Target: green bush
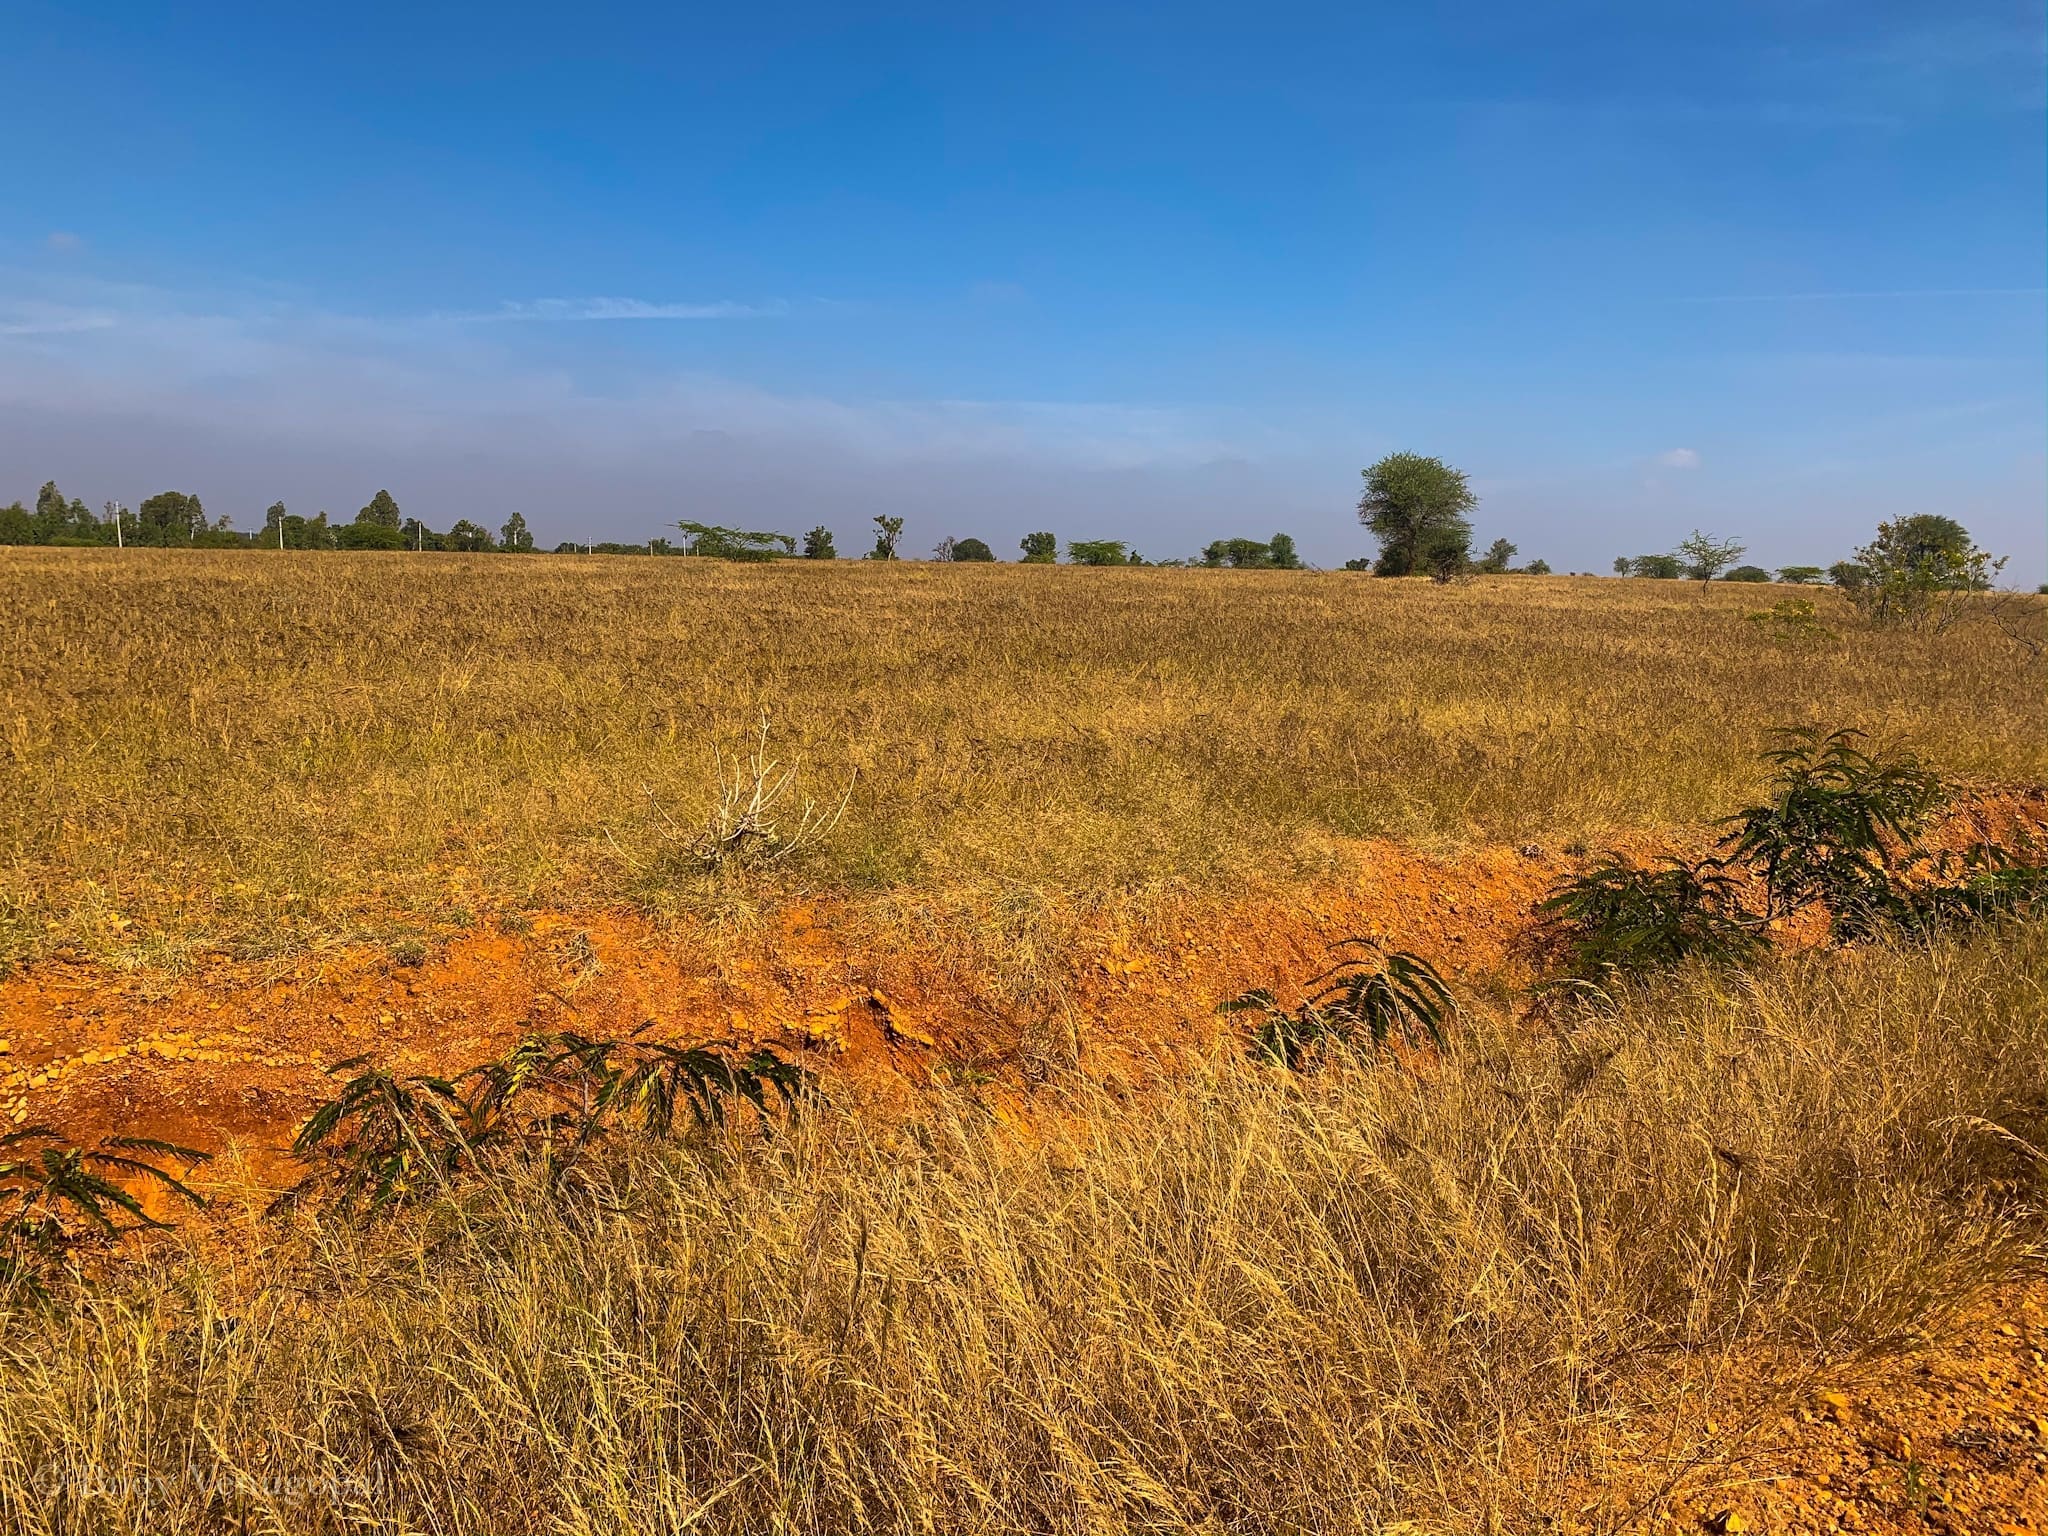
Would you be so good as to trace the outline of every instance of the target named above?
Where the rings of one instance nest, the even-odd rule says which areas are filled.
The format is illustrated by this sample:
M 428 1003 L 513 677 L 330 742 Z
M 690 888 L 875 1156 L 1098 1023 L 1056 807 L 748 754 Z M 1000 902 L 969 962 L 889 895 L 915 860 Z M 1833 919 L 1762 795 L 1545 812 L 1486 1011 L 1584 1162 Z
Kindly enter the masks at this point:
M 1690 960 L 1729 965 L 1751 959 L 1767 942 L 1741 911 L 1735 882 L 1720 859 L 1689 861 L 1669 856 L 1660 866 L 1646 869 L 1611 858 L 1558 887 L 1539 906 L 1552 941 L 1563 949 L 1567 973 L 1589 981 L 1613 973 L 1634 977 Z
M 1767 948 L 1774 925 L 1817 907 L 1826 910 L 1834 943 L 1865 939 L 1883 930 L 1919 933 L 2001 917 L 2048 900 L 2048 870 L 2023 864 L 1989 844 L 1960 855 L 1928 853 L 1917 842 L 1928 819 L 1948 793 L 1939 777 L 1909 754 L 1865 750 L 1861 732 L 1786 730 L 1762 758 L 1774 768 L 1769 798 L 1728 818 L 1719 856 L 1693 863 L 1671 857 L 1652 870 L 1610 859 L 1554 888 L 1539 907 L 1571 973 L 1589 979 L 1605 973 L 1639 974 L 1691 959 L 1731 965 Z M 1744 905 L 1738 875 L 1750 877 L 1761 898 L 1754 908 Z
M 48 1127 L 31 1124 L 0 1135 L 0 1294 L 15 1286 L 37 1296 L 46 1294 L 48 1277 L 90 1238 L 113 1239 L 138 1228 L 167 1229 L 171 1224 L 147 1215 L 136 1195 L 120 1181 L 152 1183 L 201 1208 L 207 1202 L 178 1177 L 139 1152 L 196 1164 L 208 1161 L 208 1155 L 161 1140 L 110 1135 L 88 1150 L 69 1143 Z
M 1770 799 L 1729 817 L 1730 834 L 1724 841 L 1728 862 L 1752 866 L 1763 879 L 1766 920 L 1787 917 L 1819 902 L 1853 928 L 1859 913 L 1881 899 L 1893 882 L 1895 850 L 1910 845 L 1944 794 L 1939 778 L 1908 754 L 1875 754 L 1862 749 L 1863 734 L 1849 729 L 1826 733 L 1804 728 L 1780 732 L 1778 743 L 1761 756 L 1775 767 Z

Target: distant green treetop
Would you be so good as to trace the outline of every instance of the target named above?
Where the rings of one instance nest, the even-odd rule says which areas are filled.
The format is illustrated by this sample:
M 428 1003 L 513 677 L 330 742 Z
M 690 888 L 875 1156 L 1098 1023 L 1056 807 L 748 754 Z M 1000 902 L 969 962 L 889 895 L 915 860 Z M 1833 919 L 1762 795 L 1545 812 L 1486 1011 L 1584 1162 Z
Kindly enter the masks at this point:
M 383 527 L 398 531 L 403 520 L 400 508 L 387 489 L 379 489 L 368 504 L 359 510 L 354 521 L 359 525 Z

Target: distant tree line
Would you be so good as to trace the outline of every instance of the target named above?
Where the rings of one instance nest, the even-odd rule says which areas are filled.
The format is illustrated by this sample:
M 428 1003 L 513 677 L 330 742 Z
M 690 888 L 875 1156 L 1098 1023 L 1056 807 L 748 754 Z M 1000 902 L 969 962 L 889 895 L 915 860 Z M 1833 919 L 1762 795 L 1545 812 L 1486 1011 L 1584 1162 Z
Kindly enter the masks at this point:
M 1879 622 L 1915 620 L 1942 606 L 1947 595 L 1986 591 L 2007 562 L 1978 548 L 1968 530 L 1955 519 L 1937 514 L 1918 514 L 1880 523 L 1875 538 L 1851 559 L 1837 561 L 1825 568 L 1812 564 L 1788 565 L 1773 572 L 1753 564 L 1738 564 L 1746 546 L 1696 530 L 1671 553 L 1616 557 L 1613 567 L 1615 574 L 1650 579 L 1767 583 L 1773 580 L 1802 587 L 1830 583 Z
M 495 532 L 465 517 L 439 533 L 404 513 L 390 492 L 381 488 L 347 523 L 290 513 L 282 501 L 271 504 L 259 529 L 237 530 L 228 516 L 209 517 L 196 494 L 164 490 L 131 508 L 109 501 L 96 512 L 49 481 L 40 488 L 32 508 L 18 501 L 0 508 L 0 545 L 101 546 L 532 553 L 536 542 L 523 513 L 512 512 Z M 1517 545 L 1499 536 L 1475 557 L 1470 516 L 1479 502 L 1465 475 L 1439 459 L 1401 451 L 1365 468 L 1357 515 L 1381 546 L 1377 557 L 1348 560 L 1345 568 L 1385 576 L 1426 575 L 1441 582 L 1469 575 L 1551 573 L 1543 559 L 1516 566 Z M 1796 585 L 1831 583 L 1875 619 L 1908 621 L 1950 612 L 1949 595 L 1987 590 L 2006 562 L 1978 549 L 1967 530 L 1953 518 L 1922 513 L 1880 524 L 1874 542 L 1830 566 L 1794 565 L 1778 568 L 1775 580 Z M 710 557 L 729 561 L 836 560 L 834 533 L 821 525 L 798 537 L 685 520 L 674 525 L 682 539 L 659 537 L 642 542 L 562 541 L 553 553 Z M 1241 536 L 1214 540 L 1193 557 L 1151 561 L 1120 539 L 1075 539 L 1065 543 L 1066 562 L 1082 566 L 1159 566 L 1270 570 L 1304 569 L 1293 537 L 1278 531 L 1263 541 Z M 1774 579 L 1771 570 L 1741 562 L 1747 546 L 1696 529 L 1671 552 L 1617 557 L 1614 572 L 1647 579 L 1764 583 Z M 949 535 L 931 553 L 940 562 L 990 563 L 998 558 L 987 541 Z M 896 561 L 906 519 L 878 513 L 869 561 Z M 1019 542 L 1021 564 L 1055 564 L 1062 544 L 1052 531 L 1033 531 Z
M 0 508 L 0 545 L 184 547 L 188 548 L 503 553 L 535 553 L 536 542 L 524 514 L 513 512 L 496 532 L 470 519 L 460 519 L 443 533 L 405 514 L 389 490 L 380 489 L 348 522 L 337 522 L 324 510 L 308 517 L 273 502 L 258 529 L 238 530 L 227 515 L 210 519 L 197 495 L 175 491 L 159 492 L 132 509 L 109 502 L 97 513 L 50 482 L 41 487 L 33 510 L 19 502 Z M 801 536 L 683 520 L 674 525 L 682 538 L 656 537 L 643 542 L 563 541 L 552 547 L 555 554 L 686 556 L 746 562 L 796 558 L 828 561 L 839 557 L 833 532 L 821 524 Z M 1067 562 L 1087 566 L 1192 566 L 1291 570 L 1303 568 L 1292 536 L 1280 532 L 1263 541 L 1240 537 L 1213 541 L 1198 557 L 1151 562 L 1123 541 L 1079 539 L 1066 543 Z M 981 537 L 948 537 L 934 549 L 932 559 L 943 562 L 993 563 L 999 556 Z M 880 514 L 872 519 L 876 536 L 865 560 L 896 561 L 905 523 L 903 516 Z M 1061 543 L 1052 532 L 1032 532 L 1021 541 L 1021 563 L 1058 563 Z
M 347 523 L 332 522 L 324 510 L 311 517 L 290 513 L 281 500 L 268 507 L 261 529 L 239 530 L 228 515 L 209 517 L 198 496 L 178 491 L 162 491 L 131 508 L 109 501 L 96 513 L 77 498 L 66 499 L 53 481 L 43 484 L 32 510 L 19 501 L 0 507 L 0 545 L 189 547 L 222 549 L 255 548 L 310 550 L 390 550 L 530 553 L 536 545 L 523 513 L 512 512 L 496 533 L 468 519 L 459 520 L 445 532 L 435 532 L 417 519 L 405 518 L 389 490 L 380 490 Z

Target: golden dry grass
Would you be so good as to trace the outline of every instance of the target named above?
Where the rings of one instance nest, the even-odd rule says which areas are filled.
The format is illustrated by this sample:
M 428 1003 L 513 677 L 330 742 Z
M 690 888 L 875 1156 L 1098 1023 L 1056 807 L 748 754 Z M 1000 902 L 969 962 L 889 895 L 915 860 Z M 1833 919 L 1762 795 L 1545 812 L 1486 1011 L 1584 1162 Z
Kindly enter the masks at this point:
M 1352 574 L 863 564 L 736 566 L 690 561 L 0 549 L 0 729 L 0 958 L 63 943 L 124 960 L 173 958 L 186 940 L 268 946 L 487 906 L 674 899 L 695 889 L 683 843 L 712 803 L 714 744 L 732 745 L 769 709 L 777 742 L 821 799 L 855 787 L 837 831 L 763 886 L 892 891 L 984 904 L 1017 889 L 1085 896 L 1316 871 L 1341 839 L 1382 834 L 1426 843 L 1569 838 L 1698 822 L 1729 810 L 1753 786 L 1753 750 L 1773 725 L 1855 725 L 1921 745 L 1952 774 L 2048 779 L 2048 670 L 1988 624 L 1937 637 L 1864 631 L 1819 593 L 1833 637 L 1778 639 L 1743 618 L 1787 590 L 1565 579 L 1494 579 L 1446 588 Z
M 2048 929 L 2038 924 L 1930 949 L 1811 954 L 1744 979 L 1697 974 L 1551 1031 L 1479 1011 L 1440 1061 L 1353 1066 L 1298 1080 L 1230 1060 L 1134 1099 L 1075 1082 L 1028 1136 L 965 1093 L 935 1094 L 909 1124 L 824 1108 L 780 1137 L 631 1152 L 564 1198 L 517 1170 L 381 1226 L 314 1225 L 280 1236 L 252 1215 L 229 1247 L 170 1244 L 66 1307 L 0 1313 L 0 1511 L 23 1533 L 400 1531 L 1433 1532 L 1619 1530 L 1697 1450 L 1712 1459 L 1745 1424 L 1702 1436 L 1673 1397 L 1683 1379 L 1708 1395 L 1723 1368 L 1768 1345 L 1789 1382 L 1803 1362 L 1893 1347 L 2039 1245 L 2043 1138 L 2048 1129 Z

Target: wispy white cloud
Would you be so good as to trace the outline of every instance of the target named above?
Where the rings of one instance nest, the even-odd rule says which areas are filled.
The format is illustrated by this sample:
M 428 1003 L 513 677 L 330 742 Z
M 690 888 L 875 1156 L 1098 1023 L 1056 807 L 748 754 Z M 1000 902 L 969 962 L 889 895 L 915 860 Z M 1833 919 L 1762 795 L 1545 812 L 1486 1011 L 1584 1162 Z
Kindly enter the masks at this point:
M 116 324 L 116 317 L 106 310 L 78 308 L 66 305 L 29 302 L 10 305 L 0 301 L 0 336 L 15 337 L 52 336 L 107 329 Z
M 53 252 L 68 253 L 82 249 L 84 242 L 81 236 L 71 231 L 53 230 L 47 236 L 45 242 L 47 248 Z
M 725 300 L 705 302 L 656 302 L 624 297 L 593 297 L 589 298 L 550 298 L 505 302 L 496 309 L 447 317 L 458 320 L 484 322 L 708 321 L 770 317 L 787 314 L 786 303 L 751 304 Z
M 1970 298 L 2040 298 L 2048 295 L 2048 287 L 1979 287 L 1965 288 L 1830 290 L 1765 293 L 1740 293 L 1685 296 L 1675 302 L 1691 304 L 1790 303 L 1817 301 L 1904 300 Z
M 637 539 L 681 515 L 758 526 L 807 526 L 821 515 L 857 527 L 873 514 L 910 515 L 916 539 L 974 532 L 1002 546 L 1028 526 L 1083 533 L 1110 528 L 1153 553 L 1181 553 L 1234 529 L 1249 504 L 1309 534 L 1326 474 L 1307 463 L 1298 422 L 1276 429 L 1249 411 L 1118 402 L 844 396 L 778 390 L 685 365 L 686 346 L 667 364 L 524 326 L 455 324 L 450 316 L 352 316 L 274 292 L 201 294 L 0 269 L 0 462 L 35 465 L 29 486 L 53 475 L 90 493 L 135 497 L 172 484 L 203 494 L 210 508 L 258 518 L 269 501 L 344 510 L 384 483 L 439 526 L 461 515 L 495 522 L 516 506 L 543 528 Z M 1346 553 L 1355 551 L 1348 515 L 1340 515 Z
M 119 411 L 202 425 L 230 419 L 243 427 L 329 441 L 438 443 L 449 449 L 518 440 L 524 450 L 662 457 L 682 446 L 728 453 L 742 443 L 761 456 L 824 453 L 895 465 L 1033 461 L 1087 471 L 1201 465 L 1294 446 L 1241 414 L 1142 403 L 855 397 L 783 392 L 692 368 L 526 345 L 513 326 L 467 324 L 466 320 L 551 321 L 722 319 L 775 311 L 737 304 L 655 304 L 632 299 L 535 300 L 475 315 L 354 316 L 270 296 L 237 298 L 66 278 L 9 303 L 7 273 L 0 270 L 0 402 L 87 413 Z
M 1693 469 L 1700 466 L 1701 456 L 1696 450 L 1681 447 L 1672 449 L 1659 454 L 1656 461 L 1661 466 L 1674 469 Z

